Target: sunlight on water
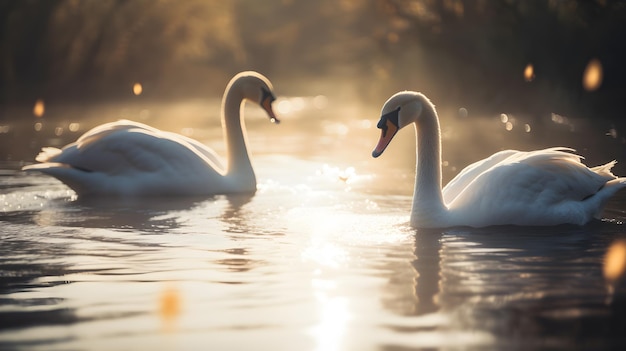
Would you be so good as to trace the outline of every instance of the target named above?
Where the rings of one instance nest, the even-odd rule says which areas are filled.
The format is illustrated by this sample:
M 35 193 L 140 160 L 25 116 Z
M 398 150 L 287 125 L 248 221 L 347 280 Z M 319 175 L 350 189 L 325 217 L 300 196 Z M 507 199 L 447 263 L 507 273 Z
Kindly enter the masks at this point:
M 375 121 L 349 105 L 336 116 L 319 113 L 333 102 L 321 95 L 309 97 L 290 97 L 277 99 L 284 123 L 271 126 L 258 110 L 250 110 L 250 152 L 258 182 L 255 195 L 206 197 L 195 199 L 80 199 L 62 183 L 48 177 L 11 170 L 0 173 L 1 268 L 0 281 L 0 345 L 32 350 L 97 350 L 130 349 L 175 350 L 212 349 L 333 350 L 488 349 L 523 349 L 529 345 L 542 345 L 544 334 L 553 333 L 554 343 L 572 349 L 571 333 L 585 334 L 602 346 L 608 322 L 620 323 L 619 305 L 624 291 L 619 279 L 613 281 L 611 300 L 606 299 L 606 282 L 618 273 L 609 257 L 622 257 L 602 244 L 622 234 L 623 212 L 615 212 L 616 220 L 581 229 L 502 228 L 479 230 L 422 231 L 408 227 L 415 168 L 415 139 L 409 132 L 398 136 L 394 156 L 373 163 L 369 151 L 376 136 Z M 494 152 L 513 140 L 527 146 L 549 126 L 569 137 L 577 120 L 556 114 L 542 122 L 511 114 L 457 117 L 466 113 L 455 107 L 443 127 L 446 178 L 486 151 Z M 141 116 L 151 121 L 162 119 L 173 129 L 215 147 L 221 156 L 225 154 L 218 117 L 210 126 L 167 120 L 166 115 L 219 109 L 214 105 L 172 104 L 161 117 L 162 108 L 113 109 L 116 115 Z M 53 135 L 56 127 L 64 129 L 58 140 L 75 138 L 74 129 L 89 128 L 84 121 L 74 127 L 69 121 L 43 124 L 40 135 Z M 591 326 L 582 332 L 581 323 Z
M 349 303 L 348 299 L 343 297 L 329 296 L 328 291 L 333 289 L 334 287 L 323 281 L 313 280 L 312 285 L 317 305 L 317 309 L 319 316 L 319 323 L 310 330 L 311 334 L 316 341 L 316 346 L 315 350 L 325 351 L 326 350 L 342 350 L 346 331 L 346 327 L 351 318 L 349 311 Z

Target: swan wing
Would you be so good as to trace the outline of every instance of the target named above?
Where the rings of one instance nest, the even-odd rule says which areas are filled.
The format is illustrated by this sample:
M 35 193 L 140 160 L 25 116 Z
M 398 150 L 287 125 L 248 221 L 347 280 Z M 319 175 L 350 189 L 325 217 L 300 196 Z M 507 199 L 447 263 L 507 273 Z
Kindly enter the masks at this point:
M 494 154 L 489 157 L 474 163 L 466 167 L 449 182 L 443 189 L 443 199 L 446 204 L 450 204 L 474 179 L 487 170 L 511 156 L 520 153 L 520 151 L 512 150 L 504 150 Z
M 148 134 L 162 137 L 172 140 L 191 148 L 208 158 L 213 165 L 218 169 L 224 169 L 222 161 L 216 153 L 205 145 L 195 140 L 176 133 L 163 131 L 138 122 L 127 120 L 120 120 L 118 121 L 104 124 L 96 127 L 86 133 L 77 140 L 76 142 L 84 145 L 97 140 L 109 134 L 117 131 L 128 130 L 142 131 Z
M 205 156 L 217 168 L 221 169 L 225 169 L 223 162 L 219 155 L 212 149 L 201 143 L 196 140 L 189 138 L 185 136 L 170 132 L 161 132 L 166 134 L 169 138 L 173 139 L 178 140 L 185 143 L 189 146 L 193 148 L 199 153 Z
M 553 148 L 536 151 L 515 153 L 484 171 L 470 182 L 454 199 L 449 205 L 450 213 L 454 220 L 464 225 L 480 226 L 504 224 L 545 225 L 564 223 L 584 224 L 592 217 L 597 215 L 607 198 L 624 185 L 623 178 L 609 184 L 618 186 L 609 193 L 603 190 L 608 183 L 617 178 L 609 171 L 615 162 L 593 168 L 589 168 L 581 163 L 581 156 L 569 152 L 563 148 Z
M 175 134 L 163 132 L 150 127 L 146 128 L 140 124 L 115 122 L 110 124 L 99 126 L 81 136 L 77 141 L 61 149 L 45 148 L 36 159 L 42 163 L 24 167 L 24 170 L 36 170 L 53 176 L 67 184 L 80 194 L 181 194 L 198 194 L 211 191 L 210 185 L 223 180 L 223 174 L 216 164 L 183 138 L 178 138 Z
M 155 130 L 143 128 L 134 128 L 131 124 L 123 127 L 117 125 L 112 129 L 102 131 L 81 137 L 78 141 L 63 148 L 61 153 L 51 158 L 49 162 L 63 163 L 75 168 L 104 173 L 115 174 L 138 172 L 165 172 L 174 170 L 178 172 L 186 170 L 193 171 L 203 170 L 207 168 L 216 169 L 216 165 L 196 148 L 188 143 L 184 139 L 173 137 L 173 133 L 166 133 Z

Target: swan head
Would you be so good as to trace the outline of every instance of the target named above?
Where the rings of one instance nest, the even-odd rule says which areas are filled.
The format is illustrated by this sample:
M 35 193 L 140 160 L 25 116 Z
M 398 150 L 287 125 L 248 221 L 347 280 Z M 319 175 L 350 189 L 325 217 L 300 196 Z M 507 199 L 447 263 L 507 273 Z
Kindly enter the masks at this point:
M 246 71 L 238 74 L 232 79 L 227 89 L 236 89 L 241 92 L 243 99 L 257 103 L 265 110 L 269 117 L 271 122 L 276 124 L 280 123 L 273 110 L 272 104 L 276 99 L 271 82 L 264 76 L 259 73 L 252 71 Z
M 414 92 L 404 91 L 396 94 L 387 100 L 383 106 L 381 113 L 381 117 L 376 127 L 381 129 L 381 135 L 377 145 L 371 155 L 375 158 L 381 155 L 399 130 L 410 124 L 419 122 L 420 118 L 423 114 L 424 107 L 432 105 L 424 95 Z

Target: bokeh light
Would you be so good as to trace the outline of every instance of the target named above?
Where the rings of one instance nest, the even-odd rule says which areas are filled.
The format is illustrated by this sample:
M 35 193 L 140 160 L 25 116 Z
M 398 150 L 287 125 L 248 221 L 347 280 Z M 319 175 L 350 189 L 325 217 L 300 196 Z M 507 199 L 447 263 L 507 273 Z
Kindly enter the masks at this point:
M 143 90 L 142 84 L 138 83 L 135 83 L 133 86 L 133 94 L 137 96 L 142 94 Z
M 530 82 L 530 81 L 534 80 L 535 76 L 534 70 L 534 66 L 533 65 L 529 63 L 525 68 L 524 71 L 524 78 L 526 82 Z
M 71 123 L 70 123 L 68 127 L 69 131 L 73 132 L 77 132 L 80 128 L 80 124 L 75 122 Z
M 587 65 L 583 74 L 583 86 L 585 90 L 590 91 L 595 91 L 601 86 L 603 78 L 603 70 L 601 62 L 597 59 L 592 59 Z
M 33 108 L 33 112 L 34 116 L 38 117 L 42 117 L 44 115 L 45 111 L 45 105 L 43 100 L 42 99 L 38 99 L 35 103 Z
M 604 262 L 603 271 L 604 276 L 607 281 L 613 282 L 623 276 L 626 270 L 626 239 L 622 239 L 616 241 L 611 244 L 606 253 Z

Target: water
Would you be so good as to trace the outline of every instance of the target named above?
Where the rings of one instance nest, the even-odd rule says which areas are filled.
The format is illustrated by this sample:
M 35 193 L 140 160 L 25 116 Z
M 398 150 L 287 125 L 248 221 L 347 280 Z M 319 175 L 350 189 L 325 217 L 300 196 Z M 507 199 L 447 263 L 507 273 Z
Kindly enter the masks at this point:
M 378 133 L 367 121 L 352 116 L 338 120 L 327 117 L 315 120 L 294 114 L 291 126 L 287 115 L 280 126 L 265 126 L 260 119 L 248 123 L 253 162 L 260 183 L 255 196 L 218 196 L 205 198 L 130 200 L 80 200 L 60 182 L 44 176 L 22 174 L 17 163 L 3 163 L 0 172 L 0 350 L 373 350 L 456 349 L 483 350 L 520 349 L 602 349 L 626 347 L 626 287 L 622 281 L 610 283 L 602 276 L 607 248 L 625 237 L 626 194 L 622 193 L 609 203 L 605 219 L 584 227 L 458 229 L 418 232 L 407 225 L 413 182 L 412 135 L 404 132 L 379 161 L 368 157 Z M 444 126 L 445 175 L 447 179 L 477 155 L 459 156 L 463 137 Z M 509 136 L 496 116 L 493 144 L 502 143 Z M 205 131 L 206 143 L 220 149 L 219 130 Z M 480 152 L 490 153 L 499 149 L 484 146 Z M 603 158 L 611 151 L 593 154 L 589 157 Z

